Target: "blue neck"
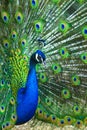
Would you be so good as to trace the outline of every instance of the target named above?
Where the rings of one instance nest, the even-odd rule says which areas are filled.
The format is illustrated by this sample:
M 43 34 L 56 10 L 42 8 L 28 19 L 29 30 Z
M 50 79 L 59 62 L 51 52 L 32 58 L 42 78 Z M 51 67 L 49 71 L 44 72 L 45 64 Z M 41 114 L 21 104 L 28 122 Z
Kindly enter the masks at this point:
M 17 101 L 18 105 L 17 106 L 17 114 L 18 118 L 17 119 L 17 123 L 16 123 L 17 125 L 22 124 L 28 121 L 34 116 L 36 108 L 37 108 L 38 100 L 38 85 L 37 80 L 35 66 L 37 65 L 31 61 L 30 62 L 30 68 L 27 79 L 26 86 L 27 87 L 19 89 L 18 94 Z

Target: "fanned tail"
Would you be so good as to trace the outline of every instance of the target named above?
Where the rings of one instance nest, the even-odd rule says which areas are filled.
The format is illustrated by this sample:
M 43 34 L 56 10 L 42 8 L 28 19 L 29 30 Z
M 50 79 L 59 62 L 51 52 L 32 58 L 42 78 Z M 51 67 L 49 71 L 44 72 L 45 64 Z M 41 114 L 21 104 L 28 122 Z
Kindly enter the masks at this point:
M 5 127 L 12 127 L 15 123 L 16 119 L 16 98 L 18 89 L 25 86 L 27 74 L 29 69 L 29 60 L 32 53 L 39 49 L 45 53 L 46 57 L 46 66 L 37 65 L 36 69 L 38 77 L 39 85 L 39 97 L 38 106 L 35 117 L 40 120 L 54 124 L 58 126 L 70 125 L 74 125 L 78 127 L 82 126 L 82 124 L 87 125 L 87 89 L 86 91 L 87 85 L 87 51 L 87 4 L 86 0 L 28 0 L 24 0 L 26 1 L 20 0 L 4 0 L 0 2 L 0 9 L 1 13 L 0 18 L 0 52 L 0 83 L 1 81 L 0 90 L 0 116 L 1 120 L 0 122 L 0 126 L 4 127 L 2 124 L 4 119 Z M 9 125 L 8 123 L 11 118 L 13 125 Z M 12 114 L 14 114 L 13 119 L 12 118 Z

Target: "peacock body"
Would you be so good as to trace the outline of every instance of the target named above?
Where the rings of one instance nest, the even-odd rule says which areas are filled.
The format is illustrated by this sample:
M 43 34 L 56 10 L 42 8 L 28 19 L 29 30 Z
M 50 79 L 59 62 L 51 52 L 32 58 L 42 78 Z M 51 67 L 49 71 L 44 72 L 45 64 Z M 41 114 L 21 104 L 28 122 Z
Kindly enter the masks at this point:
M 0 130 L 5 130 L 10 129 L 16 125 L 22 124 L 28 121 L 34 116 L 34 120 L 36 119 L 53 124 L 57 126 L 73 125 L 79 128 L 83 125 L 87 126 L 87 1 L 85 0 L 23 0 L 0 0 Z M 46 60 L 46 65 L 42 65 L 37 63 L 41 63 Z

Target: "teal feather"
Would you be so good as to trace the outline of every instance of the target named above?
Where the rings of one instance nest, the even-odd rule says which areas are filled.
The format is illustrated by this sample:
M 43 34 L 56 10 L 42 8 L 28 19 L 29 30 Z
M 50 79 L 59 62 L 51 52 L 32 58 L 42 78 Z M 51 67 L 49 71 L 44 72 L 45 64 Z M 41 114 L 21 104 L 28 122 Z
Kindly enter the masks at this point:
M 1 0 L 0 3 L 0 129 L 4 130 L 5 128 L 8 129 L 14 127 L 17 117 L 16 106 L 17 108 L 17 94 L 20 87 L 25 88 L 28 71 L 30 70 L 29 65 L 30 58 L 32 54 L 38 50 L 42 50 L 46 56 L 46 66 L 40 65 L 41 64 L 36 65 L 36 69 L 38 80 L 38 94 L 39 92 L 38 99 L 39 99 L 37 109 L 35 115 L 34 121 L 40 120 L 58 126 L 73 125 L 79 128 L 83 125 L 87 126 L 87 89 L 86 91 L 87 85 L 87 4 L 86 0 L 28 0 L 22 1 L 24 0 Z

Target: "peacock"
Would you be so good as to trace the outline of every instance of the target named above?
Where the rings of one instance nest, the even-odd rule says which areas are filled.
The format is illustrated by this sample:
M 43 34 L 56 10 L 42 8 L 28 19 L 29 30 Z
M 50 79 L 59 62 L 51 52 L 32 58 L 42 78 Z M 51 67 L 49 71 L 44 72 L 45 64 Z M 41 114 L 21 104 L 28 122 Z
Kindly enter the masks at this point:
M 20 125 L 25 123 L 32 119 L 33 119 L 34 127 L 36 122 L 40 121 L 55 125 L 57 127 L 63 127 L 67 125 L 72 125 L 79 129 L 82 125 L 87 126 L 87 1 L 85 0 L 0 0 L 0 130 L 9 130 L 16 125 Z

